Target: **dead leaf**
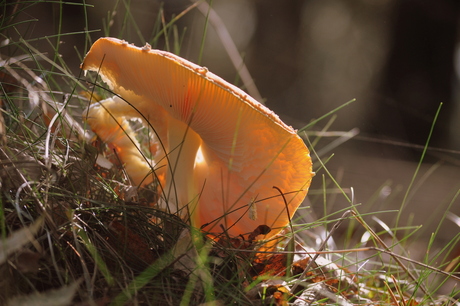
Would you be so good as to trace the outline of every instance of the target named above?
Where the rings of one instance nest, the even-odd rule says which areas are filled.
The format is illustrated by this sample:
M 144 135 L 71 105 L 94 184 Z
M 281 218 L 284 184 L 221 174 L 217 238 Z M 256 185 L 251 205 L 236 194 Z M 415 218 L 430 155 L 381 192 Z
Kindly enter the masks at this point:
M 21 249 L 25 245 L 30 242 L 33 242 L 34 236 L 38 233 L 42 226 L 44 222 L 44 218 L 40 217 L 33 223 L 29 226 L 21 229 L 14 232 L 5 240 L 0 242 L 0 264 L 4 263 L 8 256 Z
M 16 256 L 13 262 L 17 269 L 22 273 L 31 273 L 35 274 L 38 273 L 40 265 L 39 261 L 41 257 L 41 256 L 38 252 L 34 252 L 30 250 L 26 249 L 24 249 L 18 254 Z
M 28 295 L 24 296 L 20 296 L 9 299 L 6 305 L 9 306 L 28 306 L 32 305 L 37 306 L 62 306 L 71 305 L 74 296 L 81 282 L 76 282 L 74 283 L 60 288 L 55 290 L 50 290 L 43 292 L 38 292 Z

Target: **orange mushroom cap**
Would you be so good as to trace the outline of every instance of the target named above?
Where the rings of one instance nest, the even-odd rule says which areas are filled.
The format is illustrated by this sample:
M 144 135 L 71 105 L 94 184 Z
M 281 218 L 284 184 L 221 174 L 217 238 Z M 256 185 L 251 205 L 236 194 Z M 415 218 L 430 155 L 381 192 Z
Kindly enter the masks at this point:
M 265 238 L 275 235 L 289 223 L 285 200 L 288 206 L 291 217 L 305 198 L 313 175 L 309 151 L 294 129 L 283 123 L 274 113 L 241 90 L 201 67 L 169 52 L 151 49 L 149 45 L 139 48 L 115 38 L 101 38 L 94 43 L 80 67 L 84 70 L 98 71 L 102 78 L 113 91 L 129 103 L 105 109 L 120 118 L 129 112 L 129 116 L 134 116 L 133 111 L 126 111 L 128 106 L 145 119 L 155 130 L 164 147 L 164 153 L 167 157 L 166 183 L 164 187 L 163 202 L 173 213 L 187 207 L 192 217 L 192 224 L 212 233 L 220 233 L 223 227 L 231 235 L 250 234 L 258 225 L 267 225 L 273 229 Z M 97 134 L 102 133 L 103 125 L 92 127 Z M 166 163 L 164 156 L 157 156 L 159 163 Z M 274 186 L 283 192 L 285 199 L 279 193 Z M 109 100 L 112 105 L 115 98 Z M 131 162 L 126 158 L 125 163 Z

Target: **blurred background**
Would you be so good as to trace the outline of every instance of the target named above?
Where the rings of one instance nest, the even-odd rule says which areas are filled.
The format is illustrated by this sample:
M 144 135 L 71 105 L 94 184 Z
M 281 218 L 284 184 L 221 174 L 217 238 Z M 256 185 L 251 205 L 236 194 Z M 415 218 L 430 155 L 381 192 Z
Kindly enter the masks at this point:
M 414 236 L 426 241 L 436 228 L 447 209 L 453 214 L 441 224 L 441 232 L 436 239 L 441 245 L 459 233 L 460 200 L 454 197 L 460 186 L 460 89 L 459 85 L 460 63 L 460 0 L 302 0 L 279 1 L 255 0 L 213 0 L 211 11 L 203 4 L 190 7 L 194 2 L 183 0 L 136 0 L 128 1 L 88 0 L 74 2 L 29 4 L 19 1 L 8 1 L 3 12 L 3 22 L 14 24 L 3 32 L 3 39 L 18 40 L 21 35 L 39 50 L 53 56 L 58 38 L 60 56 L 77 76 L 81 59 L 89 47 L 88 36 L 93 41 L 102 36 L 113 35 L 141 46 L 147 41 L 152 42 L 158 29 L 180 15 L 175 27 L 168 28 L 168 41 L 163 35 L 153 45 L 157 48 L 178 52 L 181 56 L 205 66 L 228 81 L 241 86 L 276 112 L 287 123 L 298 128 L 355 98 L 355 102 L 337 112 L 329 131 L 359 131 L 358 135 L 338 146 L 329 147 L 321 157 L 325 159 L 335 153 L 326 166 L 349 195 L 352 186 L 359 212 L 382 212 L 374 216 L 391 225 L 405 197 L 402 224 L 424 225 Z M 305 213 L 305 218 L 315 219 L 350 206 L 342 196 L 328 195 L 327 208 L 323 207 L 321 191 L 324 172 L 320 171 L 314 181 L 307 205 L 312 205 L 313 215 Z M 406 194 L 416 169 L 438 108 L 442 101 L 443 105 L 430 142 L 430 148 L 411 192 Z M 228 54 L 228 44 L 234 44 L 253 80 L 243 84 L 239 73 L 244 65 L 233 63 Z M 318 143 L 317 150 L 325 148 L 338 138 L 325 138 Z M 16 19 L 10 21 L 8 17 L 15 10 L 22 10 Z M 319 130 L 327 124 L 327 119 L 314 126 L 314 130 Z M 9 47 L 0 49 L 1 54 L 16 51 Z M 173 48 L 173 40 L 180 42 L 180 51 Z M 329 178 L 325 176 L 328 187 L 334 187 Z M 378 221 L 369 217 L 369 223 Z
M 293 0 L 284 2 L 256 0 L 212 0 L 212 6 L 219 19 L 219 27 L 225 27 L 230 36 L 222 38 L 216 33 L 212 18 L 207 30 L 201 59 L 200 54 L 207 12 L 205 7 L 192 8 L 176 22 L 175 34 L 170 33 L 170 43 L 166 44 L 162 36 L 155 47 L 172 50 L 172 36 L 176 34 L 181 42 L 180 55 L 203 65 L 230 82 L 238 82 L 238 72 L 242 67 L 234 67 L 224 47 L 226 40 L 231 39 L 244 60 L 263 101 L 293 125 L 304 123 L 321 116 L 355 97 L 357 102 L 341 111 L 334 125 L 337 130 L 345 130 L 358 126 L 361 133 L 387 139 L 395 139 L 421 145 L 425 143 L 439 104 L 443 105 L 435 130 L 432 144 L 443 148 L 460 149 L 460 124 L 458 118 L 458 74 L 460 70 L 459 31 L 460 2 L 455 0 Z M 89 46 L 83 30 L 87 29 L 92 40 L 105 35 L 119 36 L 139 45 L 151 40 L 160 18 L 166 23 L 189 9 L 193 2 L 186 0 L 170 0 L 90 1 L 33 4 L 16 1 L 6 2 L 6 16 L 17 10 L 24 10 L 3 35 L 17 38 L 19 34 L 43 51 L 50 52 L 50 43 L 56 39 L 56 34 L 61 31 L 59 52 L 73 70 L 78 71 L 79 58 L 75 54 L 82 56 Z

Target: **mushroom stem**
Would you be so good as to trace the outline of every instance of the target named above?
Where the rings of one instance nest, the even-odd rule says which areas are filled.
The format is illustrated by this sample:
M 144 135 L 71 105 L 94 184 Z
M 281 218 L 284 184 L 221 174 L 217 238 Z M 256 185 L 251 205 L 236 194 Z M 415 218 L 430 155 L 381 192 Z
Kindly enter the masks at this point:
M 189 211 L 191 220 L 196 219 L 192 217 L 197 215 L 196 209 L 199 193 L 196 187 L 199 186 L 200 182 L 195 181 L 194 170 L 197 153 L 202 141 L 197 133 L 190 129 L 188 125 L 174 118 L 170 118 L 168 125 L 168 140 L 170 151 L 168 153 L 169 169 L 166 175 L 166 182 L 164 200 L 172 213 L 178 212 L 182 217 L 187 216 L 187 210 Z M 188 209 L 183 208 L 188 205 Z

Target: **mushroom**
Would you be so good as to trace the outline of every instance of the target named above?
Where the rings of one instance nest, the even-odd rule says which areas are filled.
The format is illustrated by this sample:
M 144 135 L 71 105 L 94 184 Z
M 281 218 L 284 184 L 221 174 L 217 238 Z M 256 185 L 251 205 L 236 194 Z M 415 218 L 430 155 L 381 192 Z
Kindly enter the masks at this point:
M 136 118 L 140 115 L 119 97 L 115 96 L 90 105 L 83 113 L 86 117 L 86 121 L 102 141 L 110 145 L 116 153 L 118 158 L 124 163 L 125 170 L 129 175 L 134 185 L 147 185 L 153 182 L 154 178 L 151 170 L 155 165 L 154 160 L 160 156 L 164 156 L 163 152 L 158 149 L 155 139 L 152 139 L 153 144 L 150 149 L 151 153 L 154 154 L 153 160 L 147 158 L 143 155 L 135 133 L 132 129 L 128 121 L 130 118 Z M 164 169 L 158 169 L 154 174 L 163 182 Z M 116 118 L 114 114 L 118 114 Z M 122 106 L 129 106 L 124 108 Z
M 139 117 L 156 132 L 158 145 L 154 155 L 155 164 L 146 161 L 139 163 L 139 155 L 130 153 L 121 157 L 125 165 L 136 164 L 143 176 L 147 176 L 145 169 L 152 167 L 164 176 L 160 204 L 183 217 L 190 216 L 192 225 L 198 227 L 209 233 L 218 234 L 224 231 L 232 236 L 249 234 L 260 225 L 267 225 L 273 230 L 262 239 L 268 238 L 280 232 L 286 225 L 306 196 L 313 174 L 311 161 L 307 147 L 294 129 L 283 123 L 278 116 L 237 87 L 230 84 L 206 69 L 168 52 L 151 49 L 149 45 L 140 48 L 115 38 L 101 38 L 92 45 L 81 66 L 83 70 L 97 71 L 102 79 L 117 96 L 100 102 L 89 108 L 88 122 L 97 135 L 104 135 L 106 141 L 114 141 L 107 132 L 114 127 L 103 120 L 104 112 L 110 113 L 111 120 L 118 120 L 122 127 L 126 118 Z M 136 176 L 136 169 L 127 167 L 128 175 Z M 131 162 L 130 157 L 137 157 Z

